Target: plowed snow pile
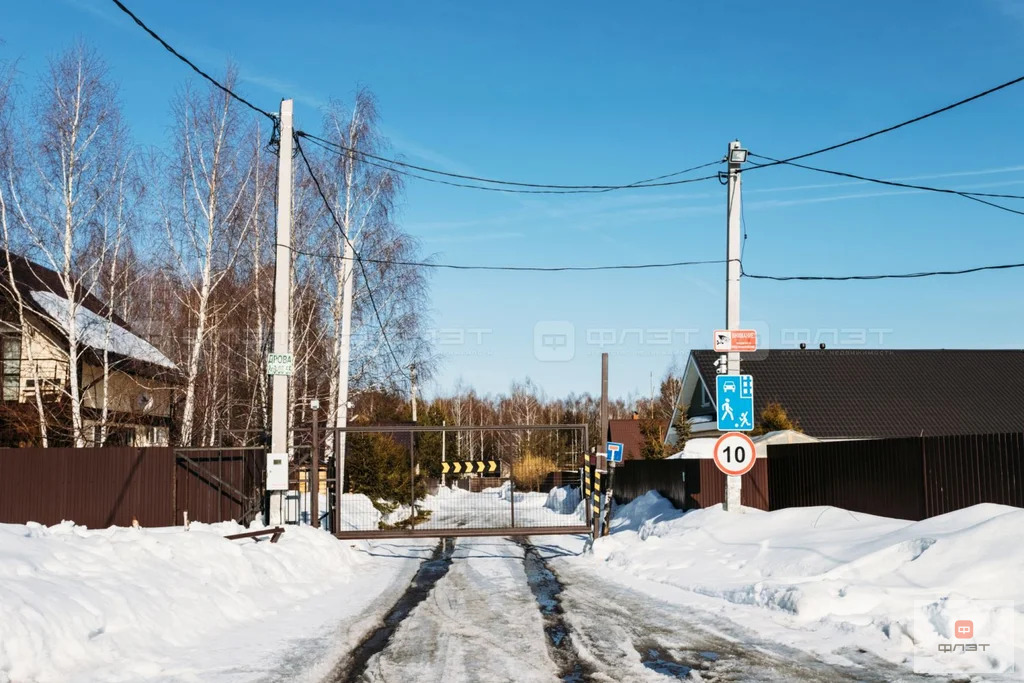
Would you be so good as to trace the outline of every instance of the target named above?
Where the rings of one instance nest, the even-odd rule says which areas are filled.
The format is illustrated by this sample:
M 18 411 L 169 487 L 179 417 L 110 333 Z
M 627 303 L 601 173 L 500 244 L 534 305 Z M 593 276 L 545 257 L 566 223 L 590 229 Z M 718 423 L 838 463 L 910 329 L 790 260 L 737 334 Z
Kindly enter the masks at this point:
M 368 558 L 323 532 L 290 527 L 278 543 L 224 540 L 223 535 L 245 530 L 232 523 L 213 525 L 192 524 L 191 530 L 114 528 L 91 530 L 65 523 L 54 526 L 0 524 L 0 681 L 127 680 L 135 680 L 183 673 L 176 648 L 202 648 L 210 639 L 234 628 L 283 614 L 300 602 L 346 583 Z
M 1024 509 L 986 503 L 919 522 L 883 518 L 830 507 L 797 508 L 768 512 L 745 508 L 739 513 L 725 513 L 720 506 L 682 513 L 653 491 L 619 509 L 612 525 L 613 534 L 595 543 L 595 557 L 615 571 L 745 606 L 769 609 L 774 621 L 792 630 L 813 630 L 822 625 L 837 626 L 839 631 L 858 634 L 857 643 L 893 661 L 907 661 L 915 612 L 925 604 L 939 612 L 947 602 L 966 599 L 1017 601 L 1010 619 L 1016 626 L 1015 650 L 1018 666 L 1024 663 L 1024 527 Z M 994 661 L 993 671 L 1004 670 Z

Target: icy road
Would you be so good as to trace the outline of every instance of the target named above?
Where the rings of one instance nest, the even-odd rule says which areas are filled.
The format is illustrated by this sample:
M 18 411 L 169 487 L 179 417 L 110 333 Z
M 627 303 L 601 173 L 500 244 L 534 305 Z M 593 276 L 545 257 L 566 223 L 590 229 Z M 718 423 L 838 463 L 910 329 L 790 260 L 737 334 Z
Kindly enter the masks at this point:
M 374 619 L 361 620 L 369 628 L 360 645 L 343 657 L 325 681 L 451 682 L 460 681 L 658 681 L 673 680 L 734 681 L 869 681 L 924 680 L 863 652 L 844 652 L 848 664 L 827 663 L 785 644 L 761 639 L 757 634 L 719 615 L 679 606 L 617 582 L 607 582 L 591 571 L 564 560 L 583 552 L 582 537 L 535 537 L 521 541 L 500 538 L 442 539 L 431 556 L 422 562 L 408 589 Z

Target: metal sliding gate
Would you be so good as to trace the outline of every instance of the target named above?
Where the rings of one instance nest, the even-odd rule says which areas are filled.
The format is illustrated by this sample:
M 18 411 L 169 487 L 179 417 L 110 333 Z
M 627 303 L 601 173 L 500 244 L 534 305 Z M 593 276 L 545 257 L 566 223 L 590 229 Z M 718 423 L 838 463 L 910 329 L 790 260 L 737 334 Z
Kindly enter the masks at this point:
M 589 435 L 587 424 L 535 425 L 440 426 L 398 424 L 327 429 L 323 443 L 314 443 L 319 462 L 326 462 L 327 506 L 324 516 L 336 536 L 345 539 L 455 536 L 501 536 L 591 533 L 591 497 L 583 495 L 582 474 Z M 344 440 L 344 462 L 334 457 Z

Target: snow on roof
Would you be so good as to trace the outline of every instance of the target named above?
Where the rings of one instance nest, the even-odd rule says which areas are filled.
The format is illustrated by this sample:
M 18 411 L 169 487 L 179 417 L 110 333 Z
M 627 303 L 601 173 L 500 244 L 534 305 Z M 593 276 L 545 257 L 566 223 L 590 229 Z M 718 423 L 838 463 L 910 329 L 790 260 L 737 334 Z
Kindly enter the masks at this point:
M 79 305 L 76 310 L 75 319 L 80 341 L 84 345 L 100 350 L 105 350 L 127 357 L 171 369 L 176 369 L 176 365 L 161 352 L 148 342 L 121 326 Z M 52 292 L 46 291 L 32 291 L 31 296 L 60 329 L 67 331 L 69 319 L 68 300 Z

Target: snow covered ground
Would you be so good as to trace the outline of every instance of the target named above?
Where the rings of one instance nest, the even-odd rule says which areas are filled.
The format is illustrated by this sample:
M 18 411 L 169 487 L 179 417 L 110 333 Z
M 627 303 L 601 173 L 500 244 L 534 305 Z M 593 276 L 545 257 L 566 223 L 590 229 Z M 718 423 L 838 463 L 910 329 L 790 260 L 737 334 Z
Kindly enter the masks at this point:
M 47 528 L 39 525 L 0 525 L 0 682 L 17 681 L 259 680 L 283 666 L 294 673 L 328 666 L 371 627 L 376 601 L 387 602 L 404 589 L 420 560 L 432 550 L 433 542 L 344 543 L 313 529 L 290 527 L 277 544 L 250 540 L 228 541 L 221 536 L 244 530 L 236 524 L 194 525 L 187 532 L 180 528 L 152 529 L 112 528 L 94 531 L 66 523 Z
M 595 570 L 600 578 L 641 590 L 658 599 L 720 614 L 760 635 L 814 652 L 840 665 L 856 663 L 861 652 L 913 669 L 916 641 L 957 641 L 944 627 L 955 618 L 993 618 L 999 627 L 983 637 L 1013 644 L 984 659 L 984 672 L 1010 673 L 1015 652 L 1019 672 L 1024 661 L 1024 586 L 1019 579 L 1024 565 L 1024 509 L 993 505 L 980 505 L 917 523 L 878 517 L 827 507 L 789 509 L 770 513 L 749 509 L 732 515 L 718 507 L 682 513 L 653 491 L 618 511 L 610 536 L 596 541 L 593 554 L 555 561 Z M 962 615 L 965 600 L 1000 602 L 968 604 L 988 609 Z M 968 672 L 978 665 L 978 658 L 953 658 Z
M 507 539 L 457 539 L 450 549 L 451 564 L 368 663 L 358 680 L 555 680 L 573 666 L 594 680 L 663 680 L 664 671 L 686 671 L 690 680 L 925 680 L 914 675 L 915 638 L 942 637 L 946 617 L 1004 620 L 995 635 L 1010 639 L 1009 655 L 995 649 L 984 662 L 985 680 L 1022 678 L 1009 668 L 1012 655 L 1024 663 L 1024 592 L 1017 578 L 1024 567 L 1024 510 L 985 504 L 915 524 L 824 507 L 767 512 L 724 513 L 719 507 L 682 514 L 653 492 L 616 512 L 611 535 L 584 552 L 586 536 L 531 537 L 527 545 Z M 345 543 L 312 528 L 289 527 L 279 543 L 224 540 L 240 526 L 192 524 L 192 528 L 88 530 L 66 523 L 52 527 L 0 525 L 0 681 L 188 681 L 333 680 L 349 654 L 373 632 L 407 589 L 421 562 L 436 550 L 436 539 Z M 578 491 L 560 488 L 547 494 L 516 494 L 516 513 L 524 523 L 579 523 Z M 501 518 L 511 502 L 507 489 L 478 493 L 444 491 L 423 501 L 436 524 L 457 522 L 472 498 Z M 543 558 L 558 577 L 558 605 L 537 593 L 538 568 L 531 558 Z M 954 612 L 965 599 L 997 601 L 989 614 Z

